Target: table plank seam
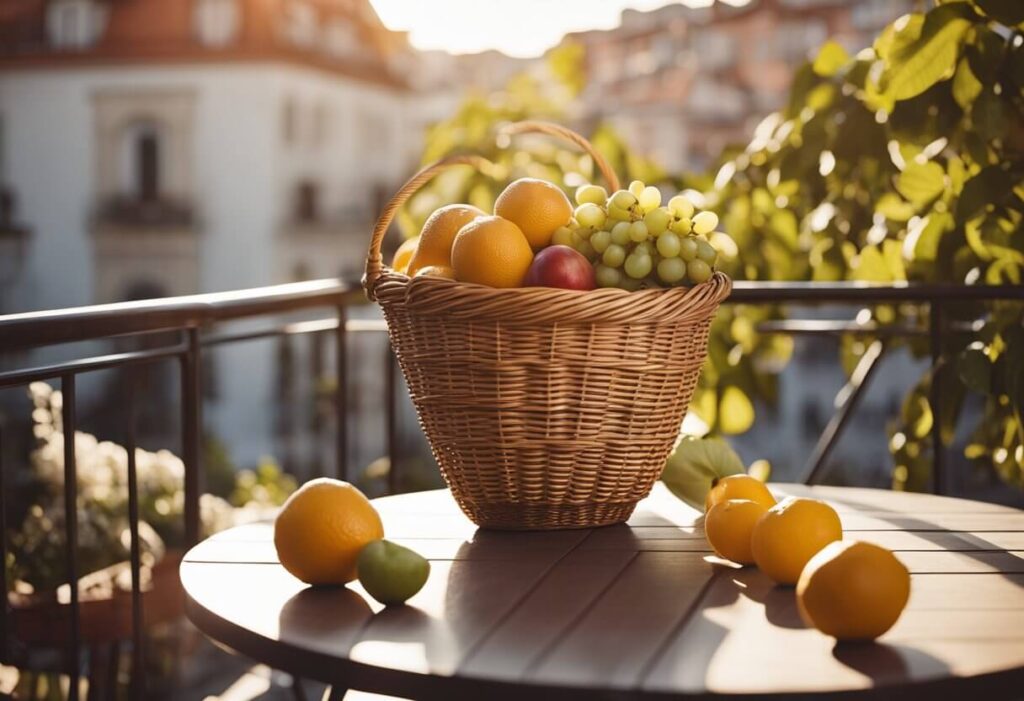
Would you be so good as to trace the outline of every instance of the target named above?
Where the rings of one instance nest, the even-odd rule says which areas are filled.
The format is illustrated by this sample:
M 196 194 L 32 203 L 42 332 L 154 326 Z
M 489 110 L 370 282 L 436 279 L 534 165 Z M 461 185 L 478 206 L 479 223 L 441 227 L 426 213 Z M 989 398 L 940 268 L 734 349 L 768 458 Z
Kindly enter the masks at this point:
M 543 646 L 525 666 L 522 674 L 523 678 L 531 675 L 540 665 L 549 653 L 553 651 L 570 633 L 584 621 L 590 612 L 615 585 L 619 576 L 642 554 L 638 550 L 623 564 L 614 577 L 610 578 L 608 583 L 600 589 L 594 598 L 574 617 L 560 634 L 556 636 L 547 644 Z
M 520 607 L 541 585 L 558 565 L 590 538 L 594 530 L 588 530 L 586 534 L 547 567 L 536 580 L 494 623 L 473 645 L 469 652 L 458 662 L 457 669 L 463 669 L 486 642 Z

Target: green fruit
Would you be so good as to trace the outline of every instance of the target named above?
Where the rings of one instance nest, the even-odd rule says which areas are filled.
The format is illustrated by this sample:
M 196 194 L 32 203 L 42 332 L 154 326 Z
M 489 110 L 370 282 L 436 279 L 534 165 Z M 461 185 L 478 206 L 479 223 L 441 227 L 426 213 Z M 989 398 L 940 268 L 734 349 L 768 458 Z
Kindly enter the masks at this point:
M 427 580 L 430 570 L 429 561 L 410 549 L 383 539 L 368 543 L 361 551 L 357 560 L 358 578 L 365 590 L 379 602 L 386 605 L 397 605 L 402 604 L 418 592 Z

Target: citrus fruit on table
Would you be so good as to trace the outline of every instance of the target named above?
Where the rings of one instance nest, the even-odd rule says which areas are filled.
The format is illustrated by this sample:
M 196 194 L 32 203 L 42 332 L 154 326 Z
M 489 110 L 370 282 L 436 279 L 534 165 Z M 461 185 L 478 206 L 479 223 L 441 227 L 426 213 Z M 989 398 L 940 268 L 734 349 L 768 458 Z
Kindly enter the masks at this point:
M 841 640 L 872 640 L 883 634 L 895 624 L 909 599 L 910 589 L 910 576 L 906 567 L 887 549 L 870 543 L 853 541 L 831 543 L 817 553 L 806 565 L 799 579 L 796 591 L 798 607 L 804 620 L 826 634 Z
M 516 224 L 525 236 L 533 249 L 540 249 L 548 245 L 554 232 L 560 227 L 568 224 L 573 214 L 573 207 L 562 190 L 552 183 L 533 178 L 521 178 L 509 184 L 498 197 L 495 202 L 494 213 Z
M 766 509 L 775 505 L 776 501 L 764 483 L 752 476 L 744 474 L 736 474 L 715 479 L 705 499 L 705 509 L 708 510 L 716 504 L 733 499 L 744 499 L 754 501 L 764 505 Z
M 456 235 L 463 226 L 479 216 L 485 216 L 485 212 L 473 206 L 462 204 L 453 204 L 438 208 L 428 217 L 421 230 L 418 244 L 408 266 L 408 274 L 412 276 L 425 266 L 450 266 L 452 245 Z
M 827 545 L 842 538 L 841 522 L 835 510 L 824 502 L 812 499 L 788 497 L 766 511 L 754 528 L 751 540 L 752 553 L 756 564 L 763 572 L 778 583 L 788 585 L 796 584 L 804 567 L 811 558 Z
M 750 564 L 754 562 L 751 547 L 751 534 L 758 520 L 769 510 L 763 503 L 742 499 L 734 499 L 715 504 L 706 514 L 704 525 L 707 540 L 714 550 L 719 556 L 739 564 Z
M 406 273 L 410 262 L 417 248 L 420 239 L 418 236 L 405 240 L 396 251 L 392 261 L 392 268 L 398 272 Z
M 457 280 L 499 288 L 520 287 L 533 259 L 533 253 L 522 231 L 513 223 L 497 215 L 476 218 L 464 226 L 456 235 L 452 248 L 452 264 Z
M 388 605 L 402 604 L 418 592 L 427 580 L 430 569 L 430 562 L 411 549 L 383 539 L 368 543 L 358 556 L 358 572 L 359 580 L 368 593 L 381 603 Z
M 380 517 L 369 501 L 357 488 L 346 482 L 325 478 L 308 481 L 289 497 L 282 507 L 274 523 L 274 542 L 280 562 L 288 572 L 304 582 L 315 585 L 343 584 L 356 579 L 356 559 L 366 544 L 383 537 L 383 528 Z

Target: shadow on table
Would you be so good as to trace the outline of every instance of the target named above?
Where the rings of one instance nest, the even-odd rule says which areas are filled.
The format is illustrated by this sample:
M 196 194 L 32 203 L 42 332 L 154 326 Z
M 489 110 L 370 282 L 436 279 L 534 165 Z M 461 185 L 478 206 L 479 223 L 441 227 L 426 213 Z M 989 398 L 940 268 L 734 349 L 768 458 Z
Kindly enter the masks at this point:
M 344 654 L 374 616 L 373 611 L 361 595 L 346 587 L 308 587 L 295 594 L 284 604 L 279 615 L 279 629 L 278 636 L 281 641 L 333 654 Z
M 837 642 L 832 651 L 833 657 L 839 662 L 871 679 L 874 686 L 904 682 L 948 675 L 950 668 L 945 662 L 920 650 L 904 645 L 895 645 L 878 642 L 865 642 L 851 643 Z

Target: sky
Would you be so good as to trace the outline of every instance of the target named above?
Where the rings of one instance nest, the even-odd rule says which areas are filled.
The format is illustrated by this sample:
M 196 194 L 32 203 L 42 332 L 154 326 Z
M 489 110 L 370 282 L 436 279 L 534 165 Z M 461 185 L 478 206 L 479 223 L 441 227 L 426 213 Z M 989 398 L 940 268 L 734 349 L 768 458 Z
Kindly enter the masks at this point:
M 523 57 L 537 56 L 558 43 L 566 33 L 583 30 L 612 28 L 617 25 L 623 9 L 651 10 L 672 3 L 672 0 L 369 0 L 385 24 L 390 29 L 410 32 L 411 45 L 422 50 L 440 49 L 453 53 L 474 53 L 495 48 L 511 56 Z M 685 4 L 693 6 L 707 6 L 713 0 L 684 0 Z M 745 4 L 745 0 L 731 0 L 731 4 Z

